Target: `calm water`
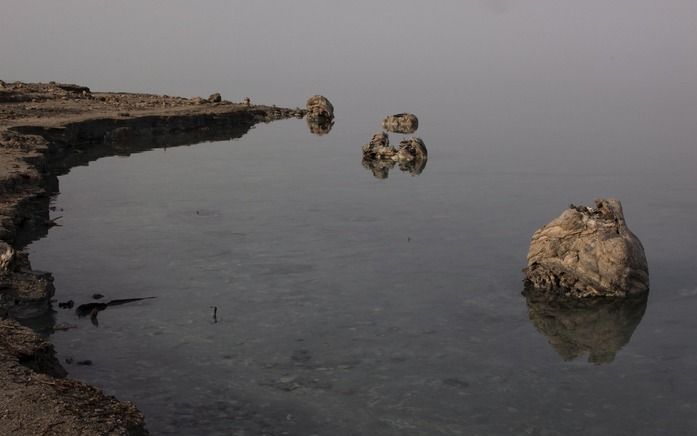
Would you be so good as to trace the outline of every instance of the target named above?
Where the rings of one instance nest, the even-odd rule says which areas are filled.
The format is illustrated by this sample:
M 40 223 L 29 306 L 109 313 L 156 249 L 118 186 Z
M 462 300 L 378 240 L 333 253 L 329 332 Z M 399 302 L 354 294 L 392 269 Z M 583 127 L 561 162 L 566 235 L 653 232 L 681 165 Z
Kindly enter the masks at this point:
M 78 325 L 50 336 L 62 358 L 92 359 L 93 366 L 66 365 L 71 375 L 139 405 L 153 434 L 432 435 L 688 435 L 697 433 L 697 317 L 697 272 L 694 259 L 697 171 L 697 70 L 695 8 L 688 2 L 618 6 L 513 3 L 500 1 L 394 9 L 395 5 L 320 6 L 306 1 L 282 17 L 261 6 L 242 6 L 228 29 L 207 13 L 191 11 L 192 23 L 215 21 L 209 41 L 221 51 L 202 50 L 193 57 L 207 83 L 190 84 L 179 70 L 157 77 L 173 58 L 154 58 L 152 69 L 129 86 L 174 94 L 221 92 L 224 97 L 296 106 L 318 91 L 330 98 L 336 109 L 336 123 L 329 135 L 313 136 L 302 119 L 258 126 L 240 140 L 154 150 L 125 158 L 103 158 L 60 178 L 60 193 L 54 204 L 62 225 L 29 247 L 34 267 L 55 273 L 58 301 L 89 302 L 96 291 L 111 299 L 153 296 L 157 299 L 113 307 L 99 313 L 99 327 L 57 308 L 56 322 Z M 522 273 L 531 234 L 573 202 L 589 204 L 599 195 L 621 198 L 628 224 L 644 243 L 652 277 L 647 305 L 574 311 L 528 304 L 522 294 Z M 421 119 L 417 133 L 429 148 L 429 163 L 419 177 L 393 169 L 386 180 L 378 180 L 361 165 L 361 145 L 369 140 L 386 114 L 411 111 Z M 188 39 L 156 26 L 155 37 L 134 48 L 138 52 Z M 260 16 L 272 21 L 263 31 L 252 26 Z M 92 80 L 116 88 L 105 75 Z M 183 13 L 178 5 L 162 14 Z

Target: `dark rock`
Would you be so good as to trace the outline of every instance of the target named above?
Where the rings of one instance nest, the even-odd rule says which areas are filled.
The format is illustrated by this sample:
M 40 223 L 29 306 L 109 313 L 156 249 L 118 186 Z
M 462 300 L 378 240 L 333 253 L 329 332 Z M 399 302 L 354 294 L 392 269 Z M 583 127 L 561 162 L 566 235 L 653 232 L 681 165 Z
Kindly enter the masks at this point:
M 105 296 L 99 293 L 94 293 L 92 296 L 93 299 L 98 300 L 103 298 Z
M 623 297 L 647 293 L 649 289 L 649 278 L 647 262 L 642 244 L 626 225 L 620 201 L 613 199 L 598 199 L 595 208 L 572 205 L 557 218 L 534 233 L 528 253 L 528 266 L 524 269 L 526 286 L 576 298 L 593 297 Z
M 222 101 L 222 98 L 220 93 L 213 93 L 215 94 L 211 94 L 208 98 L 208 101 L 212 103 L 218 103 Z
M 72 84 L 65 84 L 59 83 L 53 85 L 60 89 L 71 93 L 82 94 L 80 95 L 86 94 L 90 94 L 91 92 L 89 88 L 85 86 L 83 86 Z
M 69 300 L 65 302 L 60 302 L 58 303 L 58 307 L 62 309 L 70 309 L 74 307 L 74 302 L 73 300 Z

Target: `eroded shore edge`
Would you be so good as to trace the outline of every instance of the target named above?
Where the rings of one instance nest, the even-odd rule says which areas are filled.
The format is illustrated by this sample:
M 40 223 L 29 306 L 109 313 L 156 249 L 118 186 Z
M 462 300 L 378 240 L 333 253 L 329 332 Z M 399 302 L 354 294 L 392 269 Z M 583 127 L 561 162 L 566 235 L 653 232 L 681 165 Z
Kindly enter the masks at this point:
M 246 99 L 239 103 L 222 100 L 216 93 L 207 99 L 124 93 L 93 93 L 86 87 L 52 83 L 46 84 L 8 83 L 0 82 L 0 435 L 62 435 L 85 434 L 148 435 L 143 415 L 132 403 L 117 400 L 86 384 L 65 378 L 66 372 L 56 358 L 53 346 L 35 333 L 11 319 L 39 316 L 51 310 L 50 302 L 54 292 L 52 274 L 33 270 L 24 248 L 28 243 L 45 235 L 53 224 L 49 218 L 50 197 L 58 192 L 57 178 L 72 168 L 106 156 L 125 155 L 154 148 L 224 140 L 240 137 L 257 123 L 304 116 L 305 110 L 253 105 Z

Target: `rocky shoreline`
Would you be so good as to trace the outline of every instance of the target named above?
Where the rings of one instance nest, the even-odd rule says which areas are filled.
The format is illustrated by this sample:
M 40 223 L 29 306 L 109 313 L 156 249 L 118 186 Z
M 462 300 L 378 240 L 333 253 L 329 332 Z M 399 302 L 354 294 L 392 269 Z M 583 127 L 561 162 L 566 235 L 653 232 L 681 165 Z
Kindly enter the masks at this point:
M 240 104 L 224 100 L 216 93 L 207 98 L 185 98 L 146 94 L 94 92 L 83 86 L 51 82 L 47 84 L 7 83 L 0 81 L 0 387 L 0 435 L 147 435 L 143 415 L 132 404 L 117 400 L 88 385 L 65 378 L 66 373 L 57 360 L 52 346 L 31 330 L 13 321 L 38 317 L 50 311 L 54 289 L 50 273 L 34 271 L 23 248 L 32 241 L 45 235 L 54 224 L 49 217 L 50 197 L 58 192 L 57 177 L 75 167 L 105 156 L 125 155 L 154 148 L 223 140 L 240 137 L 257 123 L 307 115 L 307 110 L 254 105 L 246 97 Z

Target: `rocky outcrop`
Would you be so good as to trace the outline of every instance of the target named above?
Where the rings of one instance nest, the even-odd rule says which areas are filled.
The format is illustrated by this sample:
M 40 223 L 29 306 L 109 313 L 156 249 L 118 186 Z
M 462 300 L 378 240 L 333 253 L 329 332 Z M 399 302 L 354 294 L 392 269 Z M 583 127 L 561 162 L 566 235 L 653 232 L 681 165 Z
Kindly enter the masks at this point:
M 642 244 L 627 226 L 620 201 L 613 199 L 598 199 L 594 208 L 572 205 L 557 218 L 534 233 L 528 253 L 528 265 L 524 270 L 527 287 L 576 298 L 595 297 L 623 297 L 648 293 L 649 287 L 649 278 L 647 262 Z
M 330 101 L 326 97 L 319 95 L 314 95 L 307 100 L 306 107 L 308 120 L 319 121 L 317 122 L 326 121 L 331 121 L 334 117 L 334 108 Z
M 408 113 L 401 113 L 386 117 L 383 121 L 382 125 L 385 130 L 395 133 L 410 134 L 415 132 L 418 128 L 418 119 L 415 115 Z

